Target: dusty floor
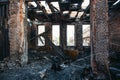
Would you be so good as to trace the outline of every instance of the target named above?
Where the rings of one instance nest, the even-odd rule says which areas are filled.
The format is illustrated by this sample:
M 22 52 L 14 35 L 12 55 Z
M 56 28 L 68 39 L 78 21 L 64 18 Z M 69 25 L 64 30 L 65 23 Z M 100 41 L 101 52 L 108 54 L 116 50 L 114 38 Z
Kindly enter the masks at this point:
M 72 63 L 68 65 L 63 65 L 62 63 L 61 67 L 62 65 L 62 70 L 58 71 L 55 71 L 51 69 L 51 65 L 52 65 L 50 60 L 46 57 L 49 56 L 49 55 L 40 56 L 39 54 L 35 54 L 35 52 L 32 52 L 29 56 L 29 61 L 31 62 L 27 63 L 29 64 L 23 67 L 18 67 L 13 69 L 7 68 L 2 72 L 0 74 L 0 80 L 81 80 L 81 76 L 83 68 L 88 66 L 89 62 L 88 63 L 89 59 L 89 58 L 84 59 L 86 60 L 80 59 L 77 60 L 79 61 L 72 62 Z
M 71 66 L 70 65 L 68 69 L 67 66 L 64 70 L 58 71 L 56 72 L 50 69 L 50 67 L 49 63 L 47 64 L 42 63 L 38 62 L 33 62 L 35 63 L 32 63 L 24 67 L 15 69 L 13 70 L 8 70 L 1 74 L 0 76 L 0 80 L 80 80 L 81 68 L 76 68 Z
M 52 64 L 50 60 L 51 59 L 48 59 L 49 54 L 45 54 L 43 51 L 43 54 L 39 53 L 37 53 L 33 51 L 29 55 L 29 61 L 28 65 L 22 67 L 18 67 L 13 69 L 6 67 L 5 68 L 3 71 L 0 71 L 0 80 L 86 80 L 88 79 L 81 79 L 84 77 L 83 72 L 84 68 L 89 66 L 90 62 L 90 58 L 89 54 L 91 53 L 87 53 L 86 55 L 80 56 L 80 58 L 76 59 L 78 60 L 72 62 L 72 63 L 68 65 L 63 65 L 62 63 L 61 67 L 62 65 L 62 70 L 58 71 L 53 71 L 55 70 L 51 69 Z M 111 60 L 112 62 L 116 62 L 116 58 L 118 62 L 119 63 L 111 63 L 111 67 L 110 69 L 112 73 L 111 73 L 113 80 L 120 80 L 120 64 L 119 62 L 120 58 L 119 58 L 120 56 L 118 56 L 119 54 L 116 56 L 112 56 L 113 53 L 114 55 L 114 52 L 112 52 L 111 55 L 112 59 Z M 89 77 L 92 75 L 89 75 L 85 77 Z M 94 79 L 90 79 L 88 80 L 93 80 Z M 86 56 L 88 57 L 85 57 Z M 82 58 L 83 57 L 85 58 Z

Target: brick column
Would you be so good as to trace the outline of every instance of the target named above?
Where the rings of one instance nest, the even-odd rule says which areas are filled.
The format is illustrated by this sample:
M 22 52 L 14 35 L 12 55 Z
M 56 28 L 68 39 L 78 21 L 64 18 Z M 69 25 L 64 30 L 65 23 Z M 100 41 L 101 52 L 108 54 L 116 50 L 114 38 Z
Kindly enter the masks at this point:
M 92 37 L 91 42 L 91 63 L 94 74 L 95 72 L 97 76 L 96 78 L 102 80 L 100 79 L 105 80 L 103 79 L 107 80 L 111 80 L 107 78 L 111 76 L 109 76 L 108 65 L 108 21 L 107 23 L 108 19 L 108 1 L 106 0 L 91 0 L 90 14 L 91 20 L 91 39 Z
M 25 12 L 26 8 L 24 0 L 8 0 L 10 1 L 9 8 L 9 15 L 10 13 L 8 22 L 9 26 L 9 34 L 10 50 L 10 57 L 11 61 L 15 63 L 15 64 L 18 63 L 22 65 L 27 63 L 28 59 L 28 54 L 27 56 L 28 51 L 26 50 L 28 50 L 27 39 L 27 25 L 26 10 Z
M 75 43 L 76 49 L 80 52 L 84 51 L 83 50 L 83 45 L 82 32 L 82 23 L 80 22 L 76 22 L 75 27 Z

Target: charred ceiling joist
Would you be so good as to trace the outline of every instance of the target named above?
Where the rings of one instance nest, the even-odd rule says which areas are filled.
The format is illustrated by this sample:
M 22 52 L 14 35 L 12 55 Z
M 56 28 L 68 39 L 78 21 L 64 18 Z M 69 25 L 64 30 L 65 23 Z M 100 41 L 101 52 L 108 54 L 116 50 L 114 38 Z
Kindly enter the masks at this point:
M 84 9 L 81 7 L 83 2 L 86 0 L 26 0 L 26 1 L 30 2 L 34 1 L 35 3 L 36 1 L 37 7 L 33 7 L 29 7 L 28 12 L 28 18 L 30 18 L 32 20 L 38 19 L 39 21 L 46 22 L 46 21 L 57 22 L 63 21 L 67 22 L 71 22 L 76 20 L 76 18 L 80 18 L 80 20 L 86 23 L 90 23 L 90 9 L 89 5 L 88 7 Z M 108 0 L 108 1 L 109 11 L 113 5 L 117 0 Z M 70 16 L 73 11 L 76 11 L 77 12 L 76 16 L 71 18 L 71 16 Z M 53 6 L 52 2 L 58 2 L 59 10 L 54 4 Z M 42 5 L 40 2 L 41 2 L 44 1 L 45 3 L 45 5 Z M 44 9 L 41 9 L 37 6 L 42 6 L 41 7 Z M 47 5 L 49 8 L 48 10 L 46 7 Z M 80 12 L 81 15 L 78 15 Z M 39 8 L 39 10 L 37 9 L 38 8 Z M 83 11 L 83 14 L 81 14 L 82 13 Z M 38 3 L 39 2 L 39 5 Z
M 31 4 L 27 6 L 29 6 L 28 11 L 28 18 L 32 19 L 30 20 L 38 19 L 40 21 L 55 21 L 55 22 L 63 20 L 64 22 L 64 20 L 68 21 L 66 20 L 70 21 L 73 20 L 72 21 L 76 19 L 71 19 L 70 16 L 70 15 L 72 11 L 76 11 L 77 13 L 75 17 L 73 18 L 77 18 L 78 14 L 81 10 L 81 5 L 83 2 L 83 0 L 66 0 L 62 1 L 62 0 L 61 1 L 57 0 L 41 0 L 43 1 L 36 0 L 32 0 L 37 5 L 35 8 L 35 6 Z M 45 5 L 41 4 L 42 1 L 46 2 L 45 3 Z M 54 5 L 52 3 L 54 2 L 55 2 L 59 3 Z M 63 13 L 64 11 L 68 11 L 70 13 Z M 46 8 L 47 5 L 49 8 L 49 10 L 47 9 Z M 58 5 L 59 9 L 55 6 Z M 32 7 L 30 6 L 32 5 Z M 39 15 L 39 19 L 38 17 Z

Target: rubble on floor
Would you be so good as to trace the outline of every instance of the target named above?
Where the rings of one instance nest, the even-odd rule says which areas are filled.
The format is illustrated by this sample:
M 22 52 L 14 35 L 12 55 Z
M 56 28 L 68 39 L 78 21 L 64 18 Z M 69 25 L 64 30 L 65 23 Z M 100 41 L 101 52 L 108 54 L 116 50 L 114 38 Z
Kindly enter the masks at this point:
M 93 75 L 92 70 L 90 66 L 90 56 L 89 54 L 91 53 L 85 53 L 85 55 L 83 55 L 76 60 L 72 62 L 71 63 L 66 65 L 67 64 L 61 64 L 60 67 L 61 65 L 61 70 L 57 71 L 56 71 L 52 69 L 51 70 L 52 64 L 52 63 L 50 59 L 47 57 L 51 56 L 51 53 L 41 52 L 32 51 L 31 53 L 30 51 L 29 57 L 29 61 L 27 65 L 20 67 L 10 68 L 3 63 L 5 62 L 0 62 L 0 80 L 96 80 L 92 78 L 94 78 L 94 73 Z M 118 68 L 114 66 L 113 67 L 113 62 L 110 68 L 111 75 L 113 80 L 119 80 L 120 74 L 120 68 Z
M 40 53 L 38 53 L 34 51 L 33 52 L 32 51 L 30 55 L 29 53 L 29 60 L 28 65 L 26 65 L 22 67 L 18 67 L 13 69 L 5 67 L 7 68 L 2 72 L 0 72 L 0 80 L 82 80 L 80 79 L 84 76 L 81 77 L 82 72 L 84 67 L 87 67 L 88 66 L 88 62 L 86 62 L 90 60 L 82 60 L 75 62 L 77 61 L 72 62 L 72 64 L 67 64 L 69 65 L 63 64 L 59 65 L 61 66 L 61 70 L 60 71 L 56 71 L 52 69 L 51 68 L 52 64 L 49 58 L 47 57 L 51 55 L 49 53 L 49 55 L 44 52 Z M 3 66 L 5 66 L 4 64 Z

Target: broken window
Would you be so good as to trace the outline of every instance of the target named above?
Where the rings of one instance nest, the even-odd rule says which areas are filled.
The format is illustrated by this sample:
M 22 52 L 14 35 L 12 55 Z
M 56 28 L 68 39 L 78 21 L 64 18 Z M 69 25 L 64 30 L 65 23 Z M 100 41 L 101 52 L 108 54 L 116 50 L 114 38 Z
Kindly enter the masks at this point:
M 67 46 L 75 46 L 75 26 L 73 25 L 67 25 Z
M 81 29 L 83 29 L 82 33 L 83 31 L 83 46 L 90 46 L 90 25 L 89 24 L 81 26 L 84 27 Z
M 45 25 L 39 25 L 38 28 L 38 34 L 40 34 L 44 32 L 45 32 Z M 38 46 L 45 46 L 45 40 L 42 36 L 40 41 L 40 38 L 38 38 Z M 41 40 L 42 40 L 42 41 L 41 42 Z M 43 42 L 43 43 L 42 44 L 42 42 Z
M 59 46 L 60 44 L 60 25 L 52 25 L 52 41 L 55 45 Z

